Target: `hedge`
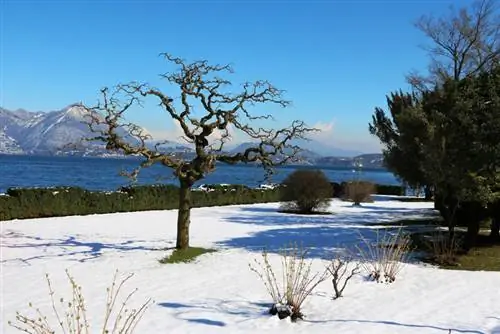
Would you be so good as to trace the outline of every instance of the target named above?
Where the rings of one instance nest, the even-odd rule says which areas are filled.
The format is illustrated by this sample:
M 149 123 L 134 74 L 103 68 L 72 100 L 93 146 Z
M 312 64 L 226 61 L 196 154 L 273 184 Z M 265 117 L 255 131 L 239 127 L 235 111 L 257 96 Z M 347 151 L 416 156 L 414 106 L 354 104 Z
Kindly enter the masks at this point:
M 8 188 L 6 195 L 0 196 L 0 221 L 16 219 L 23 219 L 62 216 L 98 214 L 121 212 L 176 209 L 178 205 L 178 187 L 173 185 L 151 185 L 147 186 L 139 186 L 123 187 L 114 192 L 90 191 L 77 187 L 31 188 Z M 279 202 L 280 194 L 279 188 L 266 190 L 254 189 L 239 185 L 206 185 L 212 191 L 197 191 L 193 190 L 191 195 L 192 207 L 202 207 L 260 203 Z M 376 185 L 378 194 L 399 195 L 404 194 L 404 188 L 398 186 Z M 332 183 L 333 192 L 332 197 L 340 197 L 338 192 L 342 192 L 345 184 Z
M 404 196 L 406 192 L 406 188 L 402 186 L 396 185 L 389 185 L 375 184 L 375 194 L 384 195 L 389 195 Z M 336 183 L 331 183 L 333 190 L 333 198 L 342 198 L 345 193 L 345 188 L 348 182 Z
M 100 214 L 106 213 L 174 209 L 178 208 L 178 187 L 171 185 L 155 185 L 151 186 L 145 186 L 123 187 L 114 192 L 89 191 L 76 187 L 66 187 L 46 188 L 8 189 L 6 196 L 0 196 L 0 221 L 5 220 L 77 215 Z M 208 192 L 202 191 L 191 191 L 192 207 L 201 207 L 274 202 L 279 202 L 279 189 L 269 190 L 251 189 L 239 186 L 229 187 Z

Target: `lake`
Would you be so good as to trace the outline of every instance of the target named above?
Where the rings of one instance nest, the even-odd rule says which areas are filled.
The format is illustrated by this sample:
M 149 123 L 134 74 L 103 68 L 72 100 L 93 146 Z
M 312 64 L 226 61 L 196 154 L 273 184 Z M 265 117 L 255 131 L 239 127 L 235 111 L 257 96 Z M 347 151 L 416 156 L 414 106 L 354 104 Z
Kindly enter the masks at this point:
M 131 171 L 137 164 L 137 160 L 131 159 L 109 158 L 69 157 L 27 156 L 0 155 L 0 193 L 4 193 L 9 187 L 24 187 L 78 186 L 90 190 L 115 190 L 122 186 L 130 184 L 130 180 L 120 174 L 121 170 Z M 263 169 L 257 166 L 245 165 L 239 165 L 235 166 L 220 164 L 215 171 L 196 184 L 210 183 L 217 184 L 223 183 L 240 184 L 254 187 L 265 182 Z M 316 169 L 321 169 L 333 183 L 352 180 L 355 174 L 351 168 L 339 168 L 328 166 L 283 166 L 278 168 L 269 182 L 281 182 L 286 176 L 297 168 Z M 157 165 L 142 170 L 138 179 L 138 184 L 177 183 L 171 169 Z M 366 169 L 361 172 L 361 179 L 381 184 L 393 185 L 400 184 L 393 174 L 381 169 Z

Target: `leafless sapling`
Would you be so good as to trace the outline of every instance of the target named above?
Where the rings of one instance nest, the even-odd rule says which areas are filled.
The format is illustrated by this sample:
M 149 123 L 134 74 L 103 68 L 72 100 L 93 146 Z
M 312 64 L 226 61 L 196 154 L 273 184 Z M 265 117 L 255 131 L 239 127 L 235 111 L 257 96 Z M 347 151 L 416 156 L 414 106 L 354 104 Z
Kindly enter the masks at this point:
M 333 299 L 337 299 L 343 296 L 343 293 L 347 285 L 351 279 L 355 276 L 360 273 L 361 269 L 360 265 L 358 263 L 354 263 L 348 258 L 343 257 L 339 257 L 332 260 L 330 264 L 326 267 L 331 276 L 335 295 L 334 295 Z

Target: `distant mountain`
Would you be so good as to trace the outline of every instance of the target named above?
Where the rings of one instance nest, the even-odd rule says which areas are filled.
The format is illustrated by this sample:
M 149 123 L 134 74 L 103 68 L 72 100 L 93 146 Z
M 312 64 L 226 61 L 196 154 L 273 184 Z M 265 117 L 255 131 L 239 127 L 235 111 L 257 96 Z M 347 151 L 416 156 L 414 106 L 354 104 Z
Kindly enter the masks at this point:
M 297 155 L 298 161 L 295 163 L 313 164 L 316 159 L 320 158 L 322 155 L 310 150 L 304 149 Z M 247 148 L 255 147 L 259 144 L 252 142 L 245 142 L 230 150 L 229 153 L 232 154 L 243 153 Z M 293 149 L 285 149 L 285 153 L 291 154 Z M 284 158 L 280 156 L 276 156 L 274 160 L 280 160 Z M 271 146 L 269 149 L 271 150 Z
M 313 151 L 317 154 L 323 156 L 351 157 L 357 156 L 363 154 L 363 152 L 355 150 L 345 149 L 328 145 L 326 145 L 321 142 L 317 140 L 293 140 L 291 143 L 300 147 L 306 150 Z
M 58 151 L 63 150 L 67 143 L 78 143 L 84 134 L 89 132 L 86 125 L 82 124 L 83 118 L 81 108 L 76 106 L 69 106 L 63 110 L 48 113 L 36 112 L 30 112 L 23 110 L 10 111 L 5 109 L 0 109 L 0 124 L 2 124 L 0 131 L 0 153 L 12 153 L 14 149 L 17 153 L 30 154 L 53 154 Z
M 376 154 L 363 154 L 353 157 L 337 157 L 331 156 L 327 157 L 323 157 L 316 159 L 315 164 L 321 165 L 350 168 L 353 167 L 356 161 L 361 163 L 363 168 L 384 168 L 383 161 L 383 155 L 378 153 Z
M 89 138 L 93 136 L 85 122 L 87 113 L 83 107 L 74 104 L 58 111 L 46 112 L 31 112 L 21 109 L 11 111 L 0 108 L 0 154 L 54 155 L 99 156 L 103 157 L 112 156 L 121 156 L 121 154 L 108 151 L 102 142 L 81 141 L 85 138 Z M 353 167 L 354 159 L 358 159 L 366 168 L 379 168 L 383 166 L 383 158 L 381 154 L 360 154 L 354 151 L 332 148 L 314 140 L 310 141 L 297 140 L 291 143 L 301 147 L 303 151 L 298 154 L 298 160 L 292 163 L 297 164 L 335 166 L 342 167 Z M 159 151 L 188 159 L 192 158 L 195 154 L 193 148 L 187 145 L 171 141 L 149 141 L 145 144 L 151 148 L 157 147 Z M 229 149 L 227 153 L 232 154 L 243 152 L 249 147 L 254 147 L 256 143 L 246 142 Z M 120 129 L 124 139 L 133 143 L 138 140 L 129 135 L 125 130 Z M 278 156 L 274 160 L 280 160 L 284 157 Z

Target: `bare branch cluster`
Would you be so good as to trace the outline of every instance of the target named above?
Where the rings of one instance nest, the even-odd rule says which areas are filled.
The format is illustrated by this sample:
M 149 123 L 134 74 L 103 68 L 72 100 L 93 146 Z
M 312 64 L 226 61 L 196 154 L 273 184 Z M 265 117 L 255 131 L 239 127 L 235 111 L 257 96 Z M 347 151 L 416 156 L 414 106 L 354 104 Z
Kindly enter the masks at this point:
M 134 332 L 137 325 L 151 303 L 151 299 L 149 299 L 138 308 L 129 309 L 129 302 L 137 290 L 136 289 L 129 293 L 123 301 L 117 306 L 117 300 L 124 285 L 134 274 L 130 274 L 120 281 L 117 281 L 117 277 L 118 271 L 116 271 L 111 285 L 107 290 L 107 297 L 105 309 L 104 321 L 101 327 L 100 333 L 117 333 L 130 334 Z M 60 329 L 62 333 L 85 334 L 91 333 L 91 327 L 87 319 L 87 308 L 85 300 L 82 293 L 82 287 L 78 285 L 66 269 L 66 274 L 71 286 L 72 292 L 72 296 L 68 301 L 61 297 L 58 302 L 67 307 L 62 314 L 58 308 L 52 283 L 47 273 L 46 280 L 48 285 L 53 315 L 57 321 L 56 327 Z M 15 322 L 9 321 L 9 325 L 18 330 L 25 333 L 51 334 L 55 332 L 50 322 L 40 309 L 36 307 L 35 312 L 35 316 L 29 316 L 17 312 Z M 33 308 L 31 302 L 28 307 Z
M 476 0 L 470 8 L 462 8 L 458 10 L 452 10 L 449 17 L 436 17 L 432 15 L 424 15 L 416 21 L 415 26 L 430 40 L 430 44 L 423 46 L 430 56 L 429 75 L 422 75 L 414 71 L 407 76 L 407 80 L 415 87 L 423 90 L 430 85 L 431 87 L 437 83 L 441 84 L 447 79 L 458 80 L 467 76 L 473 75 L 484 69 L 489 68 L 500 61 L 500 14 L 495 0 Z
M 255 262 L 260 269 L 250 265 L 250 269 L 257 274 L 264 284 L 274 303 L 270 311 L 271 314 L 278 315 L 281 320 L 290 316 L 292 321 L 303 318 L 303 314 L 301 310 L 302 304 L 312 293 L 317 286 L 328 278 L 327 271 L 321 272 L 313 272 L 311 266 L 313 262 L 306 259 L 307 254 L 307 250 L 293 243 L 287 248 L 283 248 L 280 253 L 281 263 L 281 276 L 282 280 L 281 285 L 278 281 L 271 262 L 266 251 L 262 253 L 263 262 L 255 260 Z
M 290 144 L 293 139 L 305 139 L 308 133 L 316 130 L 307 127 L 304 122 L 296 120 L 289 127 L 277 130 L 257 127 L 255 121 L 272 120 L 272 115 L 255 115 L 250 112 L 250 108 L 259 104 L 273 104 L 285 108 L 291 103 L 283 98 L 283 92 L 267 81 L 245 82 L 237 93 L 230 93 L 231 82 L 221 76 L 234 72 L 230 65 L 211 65 L 205 60 L 190 63 L 169 54 L 162 54 L 166 60 L 178 67 L 178 70 L 160 75 L 170 84 L 178 88 L 179 96 L 176 98 L 148 85 L 134 82 L 117 86 L 112 93 L 108 88 L 101 89 L 101 100 L 96 107 L 87 107 L 89 128 L 97 135 L 90 139 L 104 142 L 109 150 L 118 150 L 127 155 L 136 155 L 144 159 L 138 169 L 131 174 L 135 177 L 141 168 L 157 163 L 172 168 L 178 178 L 192 184 L 214 170 L 216 161 L 232 164 L 238 163 L 260 162 L 265 168 L 270 170 L 272 166 L 283 164 L 293 159 L 300 150 L 299 146 Z M 194 146 L 196 155 L 192 160 L 186 161 L 180 157 L 160 152 L 159 145 L 153 146 L 147 143 L 153 139 L 141 127 L 124 121 L 124 113 L 134 106 L 141 106 L 145 98 L 155 100 L 182 129 L 182 137 Z M 256 144 L 237 154 L 224 153 L 224 146 L 231 138 L 231 130 L 241 132 Z
M 360 264 L 354 263 L 350 258 L 344 257 L 345 258 L 339 257 L 332 260 L 330 264 L 327 267 L 327 271 L 330 273 L 334 290 L 334 299 L 337 299 L 343 296 L 343 293 L 347 285 L 352 278 L 360 273 Z
M 385 229 L 381 236 L 379 230 L 376 231 L 376 241 L 373 242 L 360 234 L 361 245 L 356 246 L 363 260 L 361 266 L 368 275 L 369 278 L 380 283 L 393 283 L 405 265 L 410 253 L 411 241 L 410 237 L 402 231 L 402 226 L 392 233 Z

